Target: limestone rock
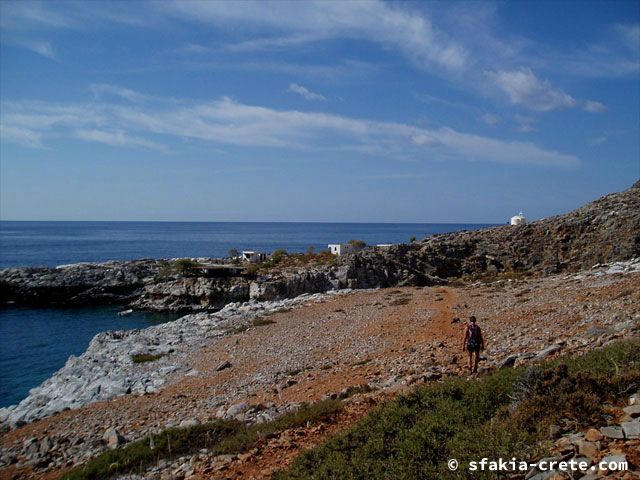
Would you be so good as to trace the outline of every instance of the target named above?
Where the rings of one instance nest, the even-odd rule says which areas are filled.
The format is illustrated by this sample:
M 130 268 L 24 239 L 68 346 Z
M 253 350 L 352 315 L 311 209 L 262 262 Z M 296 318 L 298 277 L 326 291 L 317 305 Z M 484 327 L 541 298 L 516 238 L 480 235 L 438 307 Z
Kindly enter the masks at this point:
M 514 366 L 518 357 L 516 356 L 518 355 L 510 355 L 504 359 L 498 366 L 499 369 L 509 368 Z
M 229 368 L 232 366 L 231 362 L 227 361 L 225 361 L 223 362 L 217 366 L 215 370 L 217 371 L 221 371 Z
M 114 427 L 109 427 L 105 432 L 102 437 L 104 441 L 110 449 L 114 449 L 121 445 L 125 443 L 125 439 L 120 434 Z
M 623 408 L 623 410 L 628 416 L 632 418 L 636 418 L 640 417 L 640 405 L 634 405 Z
M 200 421 L 199 423 L 198 420 L 194 419 L 187 419 L 182 421 L 181 421 L 179 425 L 180 428 L 188 428 L 193 427 L 199 425 Z
M 631 439 L 640 439 L 640 421 L 636 420 L 631 422 L 623 422 L 621 425 L 623 431 L 626 438 Z
M 602 434 L 599 430 L 592 428 L 586 432 L 585 436 L 585 440 L 589 441 L 590 442 L 594 442 L 599 441 L 603 439 L 603 435 Z
M 621 428 L 616 426 L 611 426 L 607 427 L 604 427 L 600 428 L 600 431 L 605 437 L 615 439 L 624 439 L 624 434 Z

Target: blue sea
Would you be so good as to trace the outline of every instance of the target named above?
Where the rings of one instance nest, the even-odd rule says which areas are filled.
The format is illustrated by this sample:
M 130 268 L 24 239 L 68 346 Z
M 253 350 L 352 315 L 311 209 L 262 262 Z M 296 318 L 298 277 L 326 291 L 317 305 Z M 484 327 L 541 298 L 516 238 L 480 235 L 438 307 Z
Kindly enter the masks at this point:
M 54 266 L 71 263 L 146 258 L 223 257 L 232 249 L 270 252 L 281 248 L 291 252 L 303 252 L 312 247 L 317 251 L 327 248 L 327 244 L 345 242 L 351 239 L 360 239 L 370 244 L 407 242 L 414 236 L 419 239 L 438 233 L 484 228 L 491 225 L 465 224 L 384 224 L 362 223 L 263 223 L 189 222 L 23 222 L 1 221 L 0 226 L 0 268 L 20 266 Z M 140 328 L 177 318 L 172 316 L 138 312 L 125 318 L 117 316 L 118 308 L 43 308 L 10 307 L 0 309 L 0 407 L 16 404 L 27 395 L 29 390 L 38 385 L 64 365 L 69 355 L 81 355 L 95 334 L 107 330 Z

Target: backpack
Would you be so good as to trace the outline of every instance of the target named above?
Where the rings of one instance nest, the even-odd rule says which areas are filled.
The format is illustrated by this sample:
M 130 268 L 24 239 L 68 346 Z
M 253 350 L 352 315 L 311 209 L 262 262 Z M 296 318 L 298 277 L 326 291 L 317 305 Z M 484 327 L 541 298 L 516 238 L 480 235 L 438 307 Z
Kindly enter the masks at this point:
M 478 350 L 480 346 L 480 329 L 477 325 L 473 324 L 469 324 L 467 327 L 468 334 L 469 333 L 467 341 L 467 350 Z

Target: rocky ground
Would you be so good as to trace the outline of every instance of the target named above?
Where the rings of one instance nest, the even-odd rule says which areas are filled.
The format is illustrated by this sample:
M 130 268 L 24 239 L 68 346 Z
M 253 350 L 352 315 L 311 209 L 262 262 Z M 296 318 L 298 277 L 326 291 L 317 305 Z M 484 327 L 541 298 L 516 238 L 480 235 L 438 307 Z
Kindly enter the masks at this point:
M 630 465 L 640 465 L 640 392 L 629 396 L 627 404 L 618 406 L 611 405 L 605 406 L 611 420 L 611 425 L 595 426 L 585 431 L 565 435 L 558 438 L 554 433 L 560 430 L 560 426 L 552 426 L 551 433 L 556 439 L 550 456 L 544 459 L 548 461 L 566 462 L 572 461 L 582 467 L 571 473 L 578 476 L 583 480 L 596 480 L 603 477 L 629 479 L 640 478 L 640 471 L 633 472 L 633 467 L 629 468 Z M 548 478 L 554 478 L 548 473 L 535 470 L 531 471 L 530 480 L 544 480 Z M 556 474 L 556 478 L 561 479 L 570 478 L 566 475 Z M 618 467 L 623 463 L 628 467 L 623 469 Z
M 266 421 L 305 402 L 346 395 L 349 388 L 366 385 L 369 393 L 352 396 L 335 423 L 283 433 L 249 454 L 214 459 L 206 452 L 158 465 L 144 476 L 148 478 L 265 478 L 292 460 L 296 453 L 357 420 L 375 404 L 413 384 L 466 373 L 461 341 L 464 320 L 475 313 L 488 341 L 480 372 L 526 362 L 535 362 L 557 354 L 585 351 L 616 339 L 640 335 L 640 262 L 634 261 L 572 273 L 537 278 L 517 277 L 460 286 L 414 287 L 358 291 L 333 296 L 308 296 L 296 304 L 265 308 L 256 303 L 229 307 L 246 311 L 225 324 L 211 314 L 192 315 L 170 327 L 172 345 L 153 335 L 134 336 L 135 341 L 157 339 L 142 346 L 167 355 L 147 364 L 131 364 L 132 344 L 126 343 L 130 336 L 102 338 L 103 347 L 113 342 L 126 345 L 129 362 L 113 363 L 115 371 L 125 365 L 128 377 L 153 375 L 170 366 L 177 368 L 162 375 L 164 384 L 140 389 L 108 401 L 98 401 L 77 409 L 64 411 L 4 433 L 0 441 L 0 478 L 58 478 L 64 470 L 105 449 L 175 425 L 189 425 L 221 417 L 253 422 Z

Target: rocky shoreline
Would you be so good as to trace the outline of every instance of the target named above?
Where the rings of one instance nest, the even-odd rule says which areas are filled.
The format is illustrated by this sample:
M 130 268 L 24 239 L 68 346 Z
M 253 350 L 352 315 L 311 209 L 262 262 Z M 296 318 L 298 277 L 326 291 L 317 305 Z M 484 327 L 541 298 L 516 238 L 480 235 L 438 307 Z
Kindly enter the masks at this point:
M 233 303 L 213 314 L 200 313 L 188 315 L 174 321 L 143 329 L 104 332 L 95 336 L 84 353 L 78 357 L 71 356 L 64 366 L 41 385 L 29 391 L 29 396 L 16 405 L 0 409 L 0 429 L 14 428 L 67 409 L 75 409 L 96 401 L 101 401 L 124 395 L 141 395 L 155 393 L 174 376 L 197 375 L 197 371 L 190 369 L 186 361 L 188 356 L 216 339 L 250 327 L 257 319 L 302 305 L 308 302 L 321 301 L 332 296 L 348 294 L 349 289 L 322 294 L 305 294 L 291 299 L 269 302 L 257 302 Z M 155 360 L 145 363 L 137 363 L 133 360 L 137 356 L 149 356 Z M 220 369 L 229 367 L 221 364 Z

